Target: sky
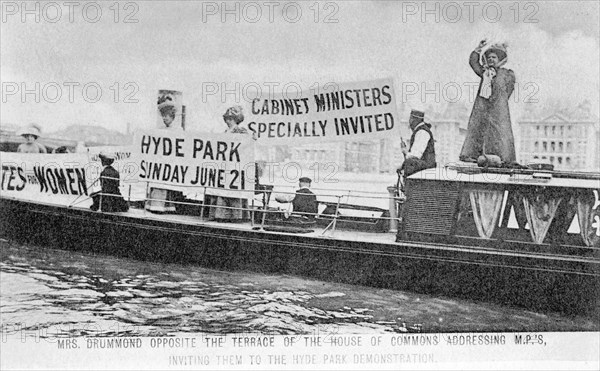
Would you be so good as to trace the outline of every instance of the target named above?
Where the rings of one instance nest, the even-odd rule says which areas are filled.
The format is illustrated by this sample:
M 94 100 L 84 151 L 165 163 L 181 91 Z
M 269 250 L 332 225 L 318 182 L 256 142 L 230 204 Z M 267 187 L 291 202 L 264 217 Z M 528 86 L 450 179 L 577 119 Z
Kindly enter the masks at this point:
M 156 93 L 160 89 L 181 90 L 188 113 L 188 127 L 202 131 L 221 131 L 224 127 L 221 117 L 226 108 L 251 96 L 258 90 L 307 89 L 333 82 L 348 82 L 390 77 L 394 79 L 396 98 L 408 107 L 442 110 L 448 101 L 457 101 L 471 109 L 474 92 L 471 86 L 479 81 L 468 65 L 468 55 L 482 38 L 508 43 L 508 62 L 505 67 L 516 71 L 517 85 L 511 106 L 514 121 L 530 105 L 545 107 L 552 101 L 571 107 L 587 99 L 592 102 L 592 113 L 599 115 L 600 67 L 599 3 L 595 1 L 484 2 L 340 1 L 255 2 L 169 1 L 77 2 L 71 8 L 62 2 L 28 2 L 23 10 L 21 2 L 2 1 L 0 31 L 0 77 L 2 84 L 1 122 L 19 125 L 36 122 L 48 133 L 75 124 L 98 125 L 125 133 L 127 123 L 139 128 L 155 126 Z

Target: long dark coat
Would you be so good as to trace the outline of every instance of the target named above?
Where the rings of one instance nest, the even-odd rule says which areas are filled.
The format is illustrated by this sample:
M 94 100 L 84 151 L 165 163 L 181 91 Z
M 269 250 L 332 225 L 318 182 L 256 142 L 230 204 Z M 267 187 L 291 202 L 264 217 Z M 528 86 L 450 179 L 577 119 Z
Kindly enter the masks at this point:
M 479 53 L 472 52 L 469 61 L 470 65 L 475 73 L 482 78 L 469 120 L 467 135 L 460 154 L 460 160 L 468 157 L 476 159 L 484 153 L 497 155 L 505 162 L 511 162 L 516 161 L 514 138 L 512 130 L 508 101 L 513 92 L 515 83 L 515 74 L 511 69 L 497 68 L 495 76 L 492 80 L 492 93 L 489 99 L 484 98 L 479 95 L 482 87 L 484 68 L 479 61 Z
M 122 198 L 119 188 L 120 183 L 118 171 L 111 166 L 106 166 L 100 174 L 100 179 L 101 191 L 90 195 L 93 200 L 93 205 L 89 208 L 96 212 L 99 208 L 104 212 L 123 212 L 129 209 L 128 203 Z

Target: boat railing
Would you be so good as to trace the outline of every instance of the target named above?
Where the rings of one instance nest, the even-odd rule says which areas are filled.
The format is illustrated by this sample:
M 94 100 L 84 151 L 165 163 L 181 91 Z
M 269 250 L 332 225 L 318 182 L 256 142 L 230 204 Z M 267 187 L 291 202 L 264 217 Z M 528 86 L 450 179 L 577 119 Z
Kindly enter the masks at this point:
M 545 174 L 551 175 L 556 178 L 595 180 L 600 180 L 600 172 L 571 171 L 536 169 L 522 168 L 507 168 L 485 167 L 466 166 L 458 164 L 447 164 L 445 167 L 449 169 L 459 171 L 457 172 L 476 173 L 501 174 L 510 175 L 522 175 Z
M 215 196 L 211 190 L 223 190 L 219 187 L 203 186 L 194 188 L 202 188 L 202 192 L 190 193 L 180 199 L 168 200 L 170 204 L 186 208 L 190 207 L 199 209 L 198 213 L 191 213 L 200 217 L 200 221 L 205 221 L 206 210 L 216 209 L 237 210 L 250 215 L 249 219 L 253 227 L 257 226 L 261 229 L 276 220 L 278 225 L 309 227 L 315 224 L 317 220 L 328 221 L 327 226 L 323 229 L 322 234 L 327 232 L 334 233 L 339 221 L 342 217 L 340 210 L 345 208 L 357 211 L 380 211 L 379 215 L 373 217 L 369 220 L 361 220 L 360 216 L 352 220 L 353 225 L 373 225 L 373 220 L 380 221 L 387 221 L 389 225 L 388 231 L 395 232 L 399 221 L 397 208 L 402 199 L 398 198 L 395 187 L 388 187 L 388 196 L 384 195 L 380 192 L 356 190 L 345 190 L 341 193 L 337 190 L 316 187 L 311 189 L 317 191 L 317 201 L 319 205 L 326 205 L 322 212 L 311 213 L 292 211 L 289 218 L 282 216 L 286 213 L 285 209 L 269 207 L 272 194 L 281 195 L 297 195 L 297 191 L 275 190 L 273 185 L 260 185 L 254 191 L 254 197 L 248 197 L 249 190 L 241 190 L 229 189 L 228 193 L 239 193 L 245 196 L 238 199 L 251 201 L 237 205 L 227 205 L 206 203 L 207 196 Z M 361 204 L 352 204 L 348 203 L 351 199 L 376 201 L 387 200 L 395 209 L 386 216 L 387 209 L 370 206 L 366 201 Z M 139 204 L 147 205 L 149 201 L 166 201 L 150 197 L 150 188 L 160 188 L 160 184 L 151 182 L 145 182 L 145 197 L 141 200 L 137 200 Z M 130 205 L 136 204 L 131 199 L 132 184 L 129 185 L 126 199 Z M 110 194 L 100 191 L 93 193 L 98 196 L 115 196 Z M 79 199 L 72 202 L 70 207 L 81 204 L 85 199 Z M 255 195 L 263 195 L 262 202 L 256 199 Z M 99 178 L 118 180 L 118 178 L 103 176 Z M 326 208 L 334 209 L 325 215 Z M 100 197 L 100 210 L 102 210 L 102 197 Z M 199 202 L 201 194 L 202 202 Z M 283 188 L 288 186 L 277 186 Z M 242 219 L 248 221 L 247 217 Z

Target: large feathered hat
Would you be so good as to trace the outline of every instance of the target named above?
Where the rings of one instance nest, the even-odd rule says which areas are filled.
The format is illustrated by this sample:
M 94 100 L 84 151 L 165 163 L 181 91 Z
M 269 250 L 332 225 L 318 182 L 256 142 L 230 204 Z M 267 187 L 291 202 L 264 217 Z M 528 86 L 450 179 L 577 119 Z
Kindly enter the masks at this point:
M 243 109 L 241 106 L 234 106 L 227 109 L 223 116 L 224 121 L 225 120 L 229 118 L 231 118 L 235 120 L 238 124 L 244 120 Z
M 164 94 L 160 96 L 159 97 L 157 102 L 158 108 L 161 112 L 164 108 L 170 107 L 174 107 L 175 105 L 174 99 L 172 95 L 168 94 Z
M 497 55 L 499 60 L 501 61 L 507 58 L 507 50 L 508 44 L 506 43 L 494 43 L 496 44 L 492 44 L 484 53 L 484 55 L 487 59 L 488 54 L 493 53 Z

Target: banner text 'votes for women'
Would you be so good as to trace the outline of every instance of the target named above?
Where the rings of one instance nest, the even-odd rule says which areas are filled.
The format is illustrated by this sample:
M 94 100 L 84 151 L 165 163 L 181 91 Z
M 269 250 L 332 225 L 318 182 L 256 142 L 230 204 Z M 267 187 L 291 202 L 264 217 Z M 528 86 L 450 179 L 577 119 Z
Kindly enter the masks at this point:
M 100 163 L 90 163 L 87 154 L 35 154 L 3 152 L 0 158 L 1 165 L 0 184 L 0 191 L 3 196 L 22 200 L 66 206 L 88 207 L 92 204 L 89 195 L 94 191 L 99 190 L 98 180 L 101 169 Z

